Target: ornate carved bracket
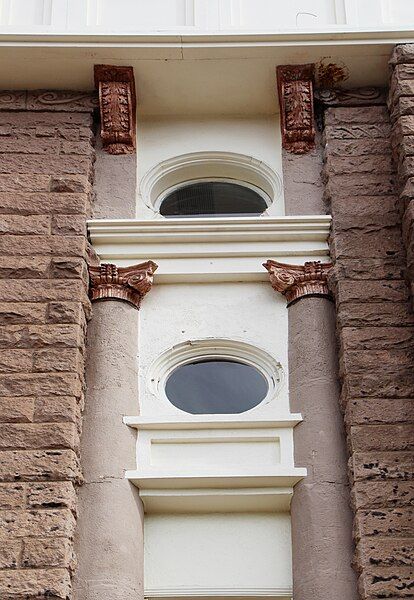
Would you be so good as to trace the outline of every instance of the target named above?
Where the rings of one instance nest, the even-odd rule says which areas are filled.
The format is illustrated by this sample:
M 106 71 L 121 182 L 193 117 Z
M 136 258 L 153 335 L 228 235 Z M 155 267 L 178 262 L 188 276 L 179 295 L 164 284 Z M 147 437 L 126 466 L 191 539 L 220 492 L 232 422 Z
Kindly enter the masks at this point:
M 134 76 L 132 67 L 126 67 L 106 65 L 94 65 L 95 86 L 98 88 L 101 119 L 101 136 L 104 149 L 111 154 L 128 154 L 135 152 L 135 119 L 136 105 Z
M 332 263 L 322 263 L 318 261 L 305 262 L 304 266 L 300 265 L 283 264 L 269 259 L 263 266 L 269 271 L 272 287 L 278 292 L 282 293 L 286 298 L 288 306 L 295 301 L 305 296 L 316 296 L 331 297 L 327 282 L 327 277 L 328 273 L 332 267 Z
M 89 266 L 90 284 L 89 294 L 92 301 L 103 299 L 119 299 L 131 303 L 139 310 L 141 299 L 150 291 L 153 281 L 153 275 L 158 266 L 152 260 L 147 262 L 126 267 L 118 267 L 113 264 L 102 264 L 99 266 Z
M 314 64 L 304 65 L 286 65 L 277 67 L 277 77 L 281 116 L 282 145 L 285 149 L 295 154 L 303 154 L 314 148 L 315 131 L 314 124 L 314 105 L 313 96 Z

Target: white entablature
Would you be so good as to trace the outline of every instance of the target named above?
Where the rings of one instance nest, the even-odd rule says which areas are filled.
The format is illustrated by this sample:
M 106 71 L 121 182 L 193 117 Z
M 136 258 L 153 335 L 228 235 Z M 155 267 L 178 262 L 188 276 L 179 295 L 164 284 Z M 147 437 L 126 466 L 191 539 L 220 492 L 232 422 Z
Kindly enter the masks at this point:
M 408 20 L 414 21 L 414 5 L 406 0 L 293 0 L 289 2 L 262 0 L 137 0 L 31 0 L 0 0 L 0 32 L 51 33 L 106 33 L 121 34 L 143 32 L 150 33 L 171 32 L 186 33 L 207 31 L 300 31 L 313 29 L 320 31 L 372 28 L 380 29 L 406 26 Z

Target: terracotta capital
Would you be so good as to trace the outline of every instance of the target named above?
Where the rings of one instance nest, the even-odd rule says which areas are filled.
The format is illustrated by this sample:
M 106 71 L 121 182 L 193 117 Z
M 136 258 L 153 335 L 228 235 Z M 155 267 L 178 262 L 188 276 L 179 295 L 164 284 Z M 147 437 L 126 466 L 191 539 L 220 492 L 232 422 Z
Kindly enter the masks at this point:
M 104 149 L 111 154 L 129 154 L 135 152 L 135 120 L 136 104 L 134 76 L 132 67 L 126 67 L 107 65 L 95 65 L 94 70 L 95 85 L 98 90 L 101 121 L 101 136 Z
M 277 67 L 277 79 L 280 108 L 281 122 L 282 144 L 286 150 L 295 154 L 303 154 L 314 148 L 315 141 L 313 87 L 314 75 L 314 65 L 309 63 L 304 65 L 285 65 Z
M 103 299 L 119 299 L 130 303 L 139 309 L 142 298 L 150 291 L 153 281 L 153 275 L 158 266 L 152 261 L 148 261 L 143 263 L 126 267 L 118 267 L 113 264 L 102 264 L 99 266 L 89 266 L 90 285 L 89 294 L 92 301 Z
M 332 267 L 332 263 L 322 263 L 318 261 L 305 262 L 304 266 L 300 265 L 283 264 L 269 259 L 263 266 L 269 271 L 270 279 L 273 288 L 285 296 L 289 306 L 293 302 L 305 296 L 316 296 L 331 297 L 327 282 L 327 277 L 329 272 Z

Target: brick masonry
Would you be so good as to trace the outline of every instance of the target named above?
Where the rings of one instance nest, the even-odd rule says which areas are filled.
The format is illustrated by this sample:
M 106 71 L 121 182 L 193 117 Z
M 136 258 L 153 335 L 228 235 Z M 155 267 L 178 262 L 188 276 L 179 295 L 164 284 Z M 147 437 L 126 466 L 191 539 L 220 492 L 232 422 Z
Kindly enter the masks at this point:
M 86 219 L 90 212 L 91 189 L 94 157 L 92 115 L 94 100 L 84 95 L 69 93 L 66 104 L 62 102 L 62 93 L 2 93 L 0 97 L 0 452 L 0 599 L 67 599 L 71 597 L 71 577 L 75 562 L 72 540 L 76 521 L 76 484 L 80 483 L 79 445 L 84 379 L 85 324 L 90 312 L 87 290 L 87 256 Z
M 412 517 L 414 446 L 413 426 L 414 368 L 414 318 L 410 304 L 410 290 L 406 280 L 406 258 L 402 234 L 401 203 L 397 190 L 391 147 L 391 124 L 386 106 L 351 107 L 342 106 L 325 110 L 325 190 L 333 218 L 330 246 L 335 265 L 331 281 L 336 301 L 341 383 L 341 404 L 345 418 L 349 456 L 349 473 L 354 514 L 355 568 L 358 574 L 358 584 L 361 600 L 413 598 L 413 576 L 410 566 L 413 554 L 413 528 Z M 399 165 L 400 181 L 407 171 L 405 143 L 401 150 Z M 395 66 L 392 86 L 396 89 L 395 70 L 408 71 Z M 398 104 L 398 100 L 392 111 L 394 124 Z M 409 84 L 414 87 L 414 77 Z

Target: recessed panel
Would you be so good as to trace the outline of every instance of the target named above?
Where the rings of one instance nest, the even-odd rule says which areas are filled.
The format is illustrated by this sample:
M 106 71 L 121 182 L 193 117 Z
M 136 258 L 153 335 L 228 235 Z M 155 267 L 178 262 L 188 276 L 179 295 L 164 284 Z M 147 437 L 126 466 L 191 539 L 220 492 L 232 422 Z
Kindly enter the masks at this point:
M 242 468 L 249 467 L 256 468 L 271 467 L 280 463 L 280 446 L 278 438 L 267 438 L 263 439 L 251 438 L 241 438 L 231 439 L 227 438 L 191 439 L 173 440 L 153 440 L 151 446 L 151 465 L 159 468 L 189 469 L 215 469 L 220 470 L 228 468 Z

